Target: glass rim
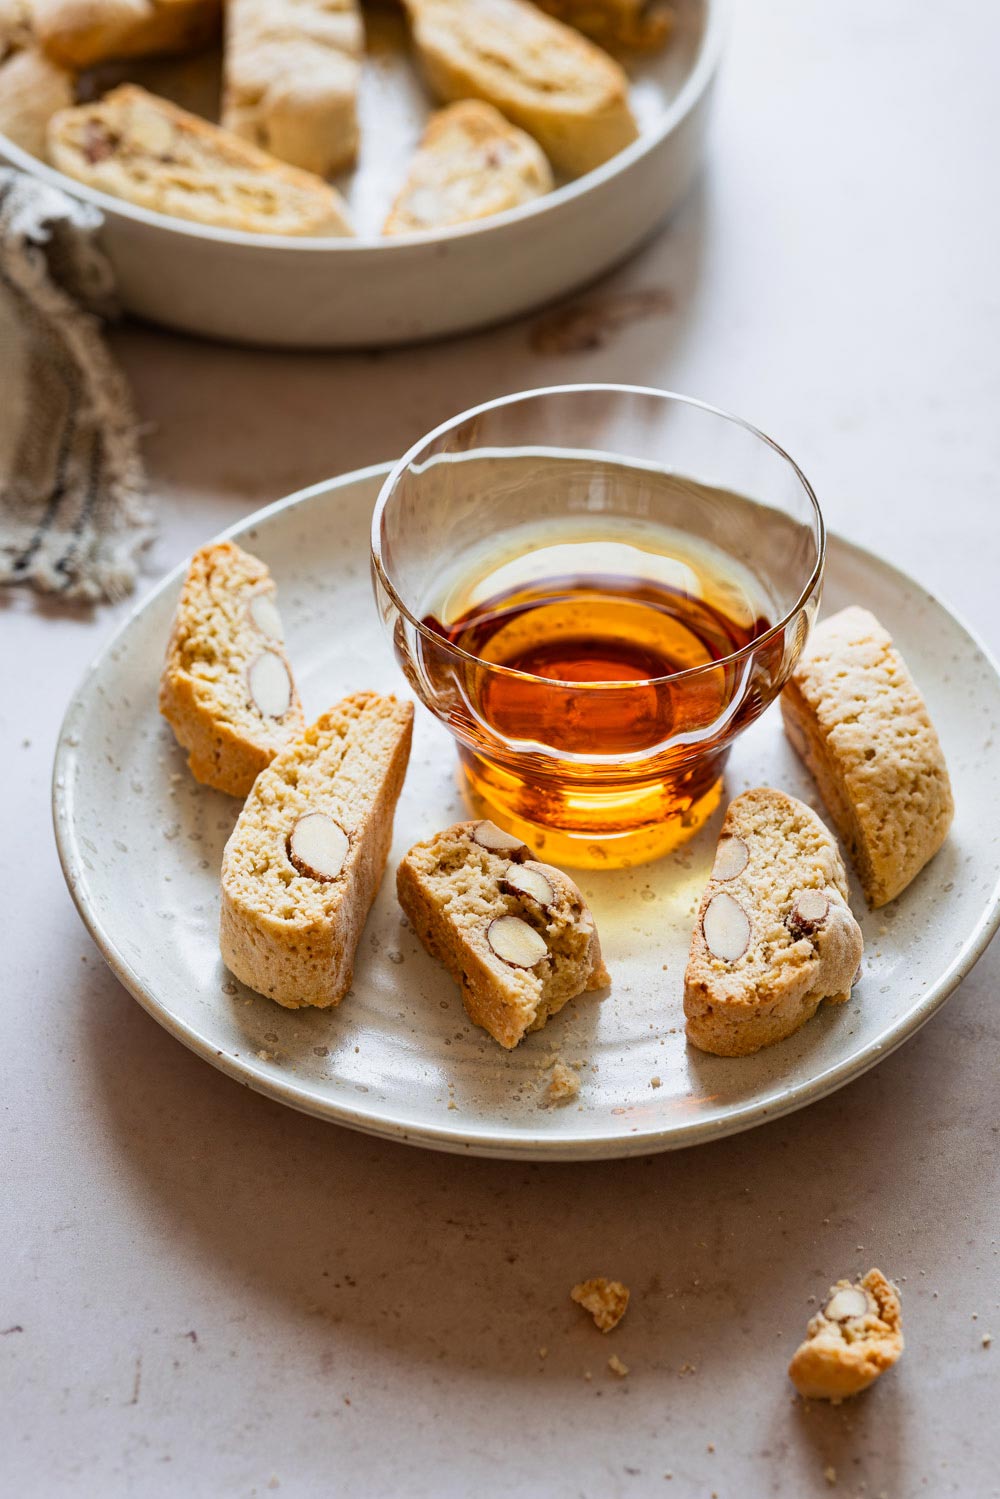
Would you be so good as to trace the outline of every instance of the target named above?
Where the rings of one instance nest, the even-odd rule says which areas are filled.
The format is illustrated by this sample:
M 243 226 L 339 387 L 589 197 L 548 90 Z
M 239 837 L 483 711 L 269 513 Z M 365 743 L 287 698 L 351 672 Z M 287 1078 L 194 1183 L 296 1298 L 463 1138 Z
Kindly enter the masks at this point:
M 821 580 L 825 562 L 827 535 L 824 517 L 811 483 L 789 453 L 754 424 L 710 403 L 660 388 L 610 382 L 554 385 L 515 392 L 474 406 L 443 422 L 415 442 L 393 466 L 384 480 L 372 511 L 370 548 L 372 565 L 381 584 L 397 609 L 422 638 L 474 666 L 519 680 L 582 692 L 635 689 L 680 681 L 743 662 L 784 631 L 806 603 Z M 696 409 L 736 425 L 764 443 L 791 468 L 808 498 L 817 530 L 818 550 L 816 563 L 793 605 L 769 629 L 738 650 L 707 663 L 651 678 L 581 682 L 541 676 L 487 660 L 464 649 L 424 624 L 404 602 L 383 564 L 381 543 L 382 519 L 406 468 L 440 436 L 485 413 L 542 397 L 602 393 L 647 397 Z

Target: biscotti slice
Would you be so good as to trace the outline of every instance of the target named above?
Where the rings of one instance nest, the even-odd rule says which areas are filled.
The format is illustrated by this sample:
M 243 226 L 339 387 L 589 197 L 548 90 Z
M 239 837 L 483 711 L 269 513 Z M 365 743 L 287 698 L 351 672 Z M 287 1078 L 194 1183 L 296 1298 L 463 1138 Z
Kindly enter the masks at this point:
M 355 954 L 364 924 L 381 882 L 392 837 L 393 818 L 411 750 L 413 704 L 362 692 L 343 700 L 290 744 L 258 778 L 223 853 L 220 943 L 223 961 L 239 980 L 287 1008 L 338 1005 L 350 987 Z
M 72 105 L 74 101 L 74 75 L 56 64 L 33 46 L 24 50 L 13 51 L 0 62 L 0 132 L 31 154 L 44 159 L 48 124 L 54 114 Z
M 593 918 L 577 886 L 561 871 L 533 860 L 529 848 L 488 820 L 462 822 L 411 848 L 397 871 L 397 897 L 417 936 L 432 955 L 442 961 L 460 987 L 468 1016 L 508 1050 L 581 993 L 600 989 L 609 983 Z
M 410 167 L 409 173 L 384 226 L 383 234 L 394 235 L 454 225 L 487 217 L 531 200 L 551 190 L 553 177 L 548 163 L 538 144 L 523 131 L 509 124 L 495 108 L 478 100 L 456 103 L 432 116 Z
M 350 165 L 356 156 L 358 144 L 357 98 L 364 34 L 358 0 L 229 0 L 226 15 L 222 125 L 282 160 L 325 177 Z
M 164 53 L 184 53 L 207 45 L 217 37 L 221 20 L 221 0 L 33 0 L 35 27 L 42 47 L 53 59 L 67 67 L 81 69 L 108 59 Z
M 863 953 L 862 933 L 849 908 L 846 872 L 834 838 L 809 806 L 784 793 L 767 787 L 745 792 L 730 804 L 723 825 L 712 872 L 702 899 L 685 974 L 684 1003 L 688 1039 L 700 1049 L 721 1056 L 743 1056 L 786 1038 L 811 1018 L 824 999 L 836 1004 L 847 999 Z
M 208 225 L 252 232 L 285 235 L 347 235 L 352 233 L 343 202 L 333 188 L 316 177 L 280 162 L 247 142 L 132 84 L 117 87 L 100 101 L 59 112 L 48 124 L 48 156 L 53 165 L 78 181 L 149 210 Z
M 877 909 L 900 894 L 944 843 L 954 815 L 954 801 L 942 749 L 922 697 L 888 632 L 869 611 L 853 605 L 826 619 L 813 631 L 800 662 L 780 697 L 786 735 L 815 778 L 819 791 L 856 867 L 869 904 Z
M 258 775 L 290 739 L 302 732 L 304 718 L 285 650 L 275 588 L 266 565 L 234 543 L 226 542 L 203 547 L 192 559 L 175 616 L 160 683 L 159 706 L 180 744 L 189 751 L 188 765 L 197 780 L 235 796 L 246 797 Z
M 32 0 L 0 0 L 0 61 L 12 52 L 30 47 L 34 41 L 32 6 Z
M 798 1392 L 806 1398 L 828 1399 L 836 1403 L 865 1389 L 898 1360 L 904 1349 L 900 1304 L 897 1291 L 880 1270 L 873 1268 L 857 1283 L 842 1278 L 830 1290 L 821 1310 L 809 1321 L 806 1339 L 795 1352 L 787 1371 Z
M 674 28 L 675 16 L 672 6 L 664 0 L 536 0 L 541 9 L 584 32 L 602 45 L 648 51 L 664 46 Z
M 525 0 L 406 0 L 416 52 L 432 92 L 446 102 L 469 98 L 485 99 L 536 139 L 553 165 L 572 175 L 582 174 L 607 160 L 637 138 L 637 127 L 630 109 L 627 78 L 618 63 L 576 31 L 547 16 Z

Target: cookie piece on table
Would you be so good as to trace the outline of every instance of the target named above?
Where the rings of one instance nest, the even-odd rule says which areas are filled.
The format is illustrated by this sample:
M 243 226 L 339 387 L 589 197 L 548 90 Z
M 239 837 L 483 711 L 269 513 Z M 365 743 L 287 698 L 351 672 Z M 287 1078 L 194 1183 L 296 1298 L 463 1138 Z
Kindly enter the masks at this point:
M 853 605 L 826 619 L 814 629 L 801 659 L 780 697 L 786 735 L 815 778 L 825 804 L 855 864 L 869 905 L 879 908 L 900 894 L 944 843 L 953 818 L 954 805 L 950 781 L 941 746 L 922 697 L 888 632 L 869 611 Z
M 246 797 L 257 777 L 289 739 L 301 732 L 305 721 L 284 646 L 273 581 L 265 564 L 230 541 L 204 547 L 193 556 L 176 612 L 160 683 L 159 706 L 180 744 L 189 751 L 188 765 L 197 780 L 235 796 Z
M 592 1315 L 596 1327 L 603 1333 L 611 1332 L 623 1318 L 627 1310 L 630 1297 L 629 1289 L 621 1282 L 601 1277 L 595 1277 L 574 1286 L 570 1293 L 571 1299 Z
M 220 945 L 223 961 L 239 980 L 287 1008 L 337 1006 L 349 990 L 357 944 L 383 875 L 392 836 L 393 817 L 407 767 L 412 736 L 413 704 L 370 693 L 358 693 L 343 700 L 285 748 L 258 778 L 226 846 L 222 863 Z
M 462 822 L 411 848 L 397 871 L 397 897 L 417 936 L 432 955 L 442 961 L 459 986 L 469 1017 L 509 1050 L 579 994 L 599 989 L 609 982 L 594 921 L 580 891 L 564 872 L 533 860 L 529 848 L 488 820 Z
M 639 133 L 629 105 L 627 78 L 618 63 L 574 30 L 544 14 L 526 0 L 404 0 L 412 23 L 415 50 L 432 92 L 445 102 L 477 97 L 494 105 L 510 120 L 533 136 L 556 167 L 575 176 L 602 164 L 633 141 Z
M 551 170 L 542 150 L 530 136 L 510 123 L 492 106 L 474 99 L 452 105 L 432 115 L 409 169 L 408 175 L 382 230 L 388 236 L 450 226 L 483 218 L 501 212 L 543 195 L 553 187 Z
M 648 51 L 664 46 L 671 34 L 675 23 L 675 14 L 671 5 L 664 0 L 536 0 L 540 8 L 564 22 L 579 29 L 602 45 Z
M 839 1400 L 863 1391 L 898 1360 L 904 1349 L 900 1304 L 897 1291 L 880 1270 L 873 1268 L 859 1281 L 839 1280 L 830 1290 L 821 1310 L 809 1321 L 806 1339 L 795 1352 L 787 1371 L 795 1387 L 805 1398 Z
M 684 1001 L 688 1040 L 700 1049 L 720 1056 L 743 1056 L 786 1038 L 812 1017 L 823 999 L 836 1004 L 847 999 L 863 953 L 862 933 L 849 908 L 846 872 L 835 840 L 817 815 L 801 801 L 771 788 L 757 788 L 736 798 L 728 808 L 709 881 L 702 899 L 685 974 Z
M 33 0 L 34 24 L 42 47 L 54 60 L 67 67 L 81 69 L 105 60 L 135 56 L 187 52 L 210 44 L 216 37 L 221 25 L 222 0 Z
M 357 98 L 364 33 L 358 0 L 230 0 L 226 9 L 222 125 L 283 161 L 325 177 L 352 164 L 358 148 Z
M 344 236 L 352 233 L 343 202 L 335 190 L 316 176 L 284 164 L 236 136 L 134 85 L 124 84 L 97 102 L 61 111 L 48 124 L 48 158 L 57 169 L 91 187 L 156 212 L 209 225 L 255 233 Z

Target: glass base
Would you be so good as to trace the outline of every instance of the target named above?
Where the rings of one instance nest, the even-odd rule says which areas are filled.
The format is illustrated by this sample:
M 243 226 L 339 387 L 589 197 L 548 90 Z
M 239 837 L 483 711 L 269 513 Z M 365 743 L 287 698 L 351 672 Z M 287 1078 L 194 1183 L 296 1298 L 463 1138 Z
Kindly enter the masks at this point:
M 591 795 L 583 808 L 576 801 L 577 826 L 565 806 L 547 806 L 548 817 L 525 815 L 525 784 L 468 752 L 460 752 L 460 777 L 466 799 L 477 817 L 487 817 L 522 839 L 543 862 L 580 869 L 607 869 L 628 868 L 655 861 L 687 842 L 715 811 L 722 797 L 721 759 L 715 759 L 706 777 L 700 777 L 697 788 L 687 786 L 682 793 L 662 785 L 636 793 L 626 822 L 622 820 L 622 794 L 603 808 Z M 613 810 L 618 811 L 618 817 L 601 817 Z M 652 814 L 644 819 L 643 809 Z

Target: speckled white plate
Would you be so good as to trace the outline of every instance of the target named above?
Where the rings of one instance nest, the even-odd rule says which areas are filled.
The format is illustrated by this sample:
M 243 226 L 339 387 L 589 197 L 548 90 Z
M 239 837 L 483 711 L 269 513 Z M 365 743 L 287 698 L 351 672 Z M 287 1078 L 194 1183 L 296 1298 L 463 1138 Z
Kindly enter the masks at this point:
M 859 602 L 875 609 L 898 641 L 926 694 L 951 767 L 959 810 L 946 847 L 897 902 L 865 919 L 864 976 L 846 1005 L 826 1008 L 794 1037 L 749 1059 L 718 1060 L 688 1048 L 683 1036 L 682 979 L 692 911 L 707 876 L 721 814 L 681 853 L 636 871 L 583 874 L 615 983 L 608 998 L 578 1000 L 510 1055 L 467 1022 L 456 987 L 404 926 L 389 873 L 362 937 L 352 993 L 336 1011 L 286 1012 L 235 982 L 221 963 L 216 942 L 219 857 L 239 810 L 236 801 L 195 784 L 156 706 L 157 679 L 183 570 L 168 577 L 142 604 L 92 666 L 67 712 L 54 766 L 54 821 L 65 876 L 82 917 L 119 980 L 168 1031 L 222 1071 L 284 1103 L 360 1130 L 445 1150 L 509 1157 L 595 1159 L 673 1148 L 742 1130 L 821 1097 L 862 1073 L 913 1033 L 939 1007 L 984 950 L 1000 919 L 1000 674 L 983 648 L 943 605 L 889 564 L 835 537 L 829 547 L 825 608 Z M 309 718 L 350 690 L 404 686 L 376 617 L 368 576 L 368 518 L 386 468 L 374 468 L 304 491 L 258 513 L 228 532 L 267 560 L 279 584 L 290 651 Z M 443 729 L 419 708 L 411 766 L 398 810 L 391 867 L 412 843 L 463 814 L 451 741 Z M 728 791 L 768 781 L 818 804 L 813 787 L 785 742 L 774 708 L 738 742 L 729 765 Z M 554 1054 L 582 1066 L 579 1106 L 540 1108 L 545 1066 Z

